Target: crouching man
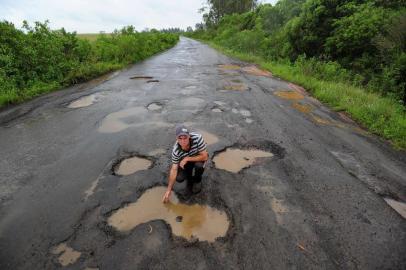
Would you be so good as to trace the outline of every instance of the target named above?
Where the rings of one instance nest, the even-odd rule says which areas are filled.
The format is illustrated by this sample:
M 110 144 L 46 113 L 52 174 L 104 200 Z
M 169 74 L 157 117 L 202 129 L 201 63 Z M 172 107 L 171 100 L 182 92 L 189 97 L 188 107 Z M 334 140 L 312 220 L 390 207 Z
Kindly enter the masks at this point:
M 202 175 L 204 171 L 206 161 L 208 160 L 208 153 L 206 148 L 206 144 L 203 139 L 202 135 L 194 132 L 190 132 L 183 124 L 176 127 L 176 138 L 177 140 L 173 147 L 172 154 L 172 165 L 170 169 L 168 181 L 168 187 L 163 197 L 163 201 L 164 203 L 168 202 L 174 185 L 175 181 L 180 182 L 187 181 L 187 192 L 199 193 L 201 189 L 201 185 Z

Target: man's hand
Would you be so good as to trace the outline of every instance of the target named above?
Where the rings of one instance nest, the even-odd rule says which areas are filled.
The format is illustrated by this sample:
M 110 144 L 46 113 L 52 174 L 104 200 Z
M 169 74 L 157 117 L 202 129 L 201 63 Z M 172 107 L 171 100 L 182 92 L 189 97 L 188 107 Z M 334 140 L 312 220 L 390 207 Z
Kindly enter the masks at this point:
M 183 170 L 184 168 L 184 167 L 188 161 L 188 157 L 183 158 L 180 162 L 179 165 Z
M 171 190 L 167 190 L 164 195 L 162 201 L 164 203 L 170 202 L 169 201 L 169 199 L 171 194 Z

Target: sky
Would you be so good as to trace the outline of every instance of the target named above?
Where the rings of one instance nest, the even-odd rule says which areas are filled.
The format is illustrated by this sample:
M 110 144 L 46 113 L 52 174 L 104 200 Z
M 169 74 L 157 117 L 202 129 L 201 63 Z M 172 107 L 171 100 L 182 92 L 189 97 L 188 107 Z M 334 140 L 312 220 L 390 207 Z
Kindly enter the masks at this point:
M 189 26 L 193 27 L 198 23 L 202 21 L 202 16 L 198 13 L 198 9 L 207 1 L 203 0 L 96 0 L 71 0 L 67 1 L 49 0 L 0 0 L 0 21 L 8 21 L 13 23 L 19 29 L 22 25 L 23 20 L 27 21 L 31 24 L 36 21 L 44 22 L 45 20 L 49 20 L 51 29 L 59 29 L 63 27 L 69 32 L 86 33 L 112 32 L 115 29 L 121 29 L 123 26 L 132 25 L 139 31 L 149 28 L 153 28 L 157 29 L 178 27 L 184 29 Z M 275 4 L 278 0 L 263 0 L 259 2 Z

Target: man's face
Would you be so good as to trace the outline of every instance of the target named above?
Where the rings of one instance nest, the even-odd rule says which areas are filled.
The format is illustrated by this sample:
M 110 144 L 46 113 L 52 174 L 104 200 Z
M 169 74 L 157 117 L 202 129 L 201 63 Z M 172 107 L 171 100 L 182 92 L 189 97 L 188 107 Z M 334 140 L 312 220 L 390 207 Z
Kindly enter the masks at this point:
M 189 140 L 190 136 L 186 135 L 181 135 L 177 137 L 177 141 L 182 148 L 183 149 L 185 150 L 186 149 L 189 147 Z

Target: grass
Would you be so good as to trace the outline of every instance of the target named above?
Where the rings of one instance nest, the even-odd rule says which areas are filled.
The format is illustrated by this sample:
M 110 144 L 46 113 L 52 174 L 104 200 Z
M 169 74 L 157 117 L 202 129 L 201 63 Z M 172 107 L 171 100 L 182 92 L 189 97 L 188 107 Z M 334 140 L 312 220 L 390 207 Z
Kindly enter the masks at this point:
M 406 149 L 406 115 L 405 108 L 394 100 L 379 95 L 374 93 L 367 92 L 365 89 L 341 82 L 325 81 L 305 74 L 305 72 L 298 67 L 291 64 L 267 61 L 262 58 L 255 55 L 245 53 L 237 52 L 203 40 L 204 42 L 230 56 L 249 62 L 257 64 L 262 68 L 271 72 L 276 76 L 300 85 L 309 91 L 313 96 L 334 109 L 347 112 L 352 118 L 371 132 L 380 136 L 390 141 L 396 149 Z

